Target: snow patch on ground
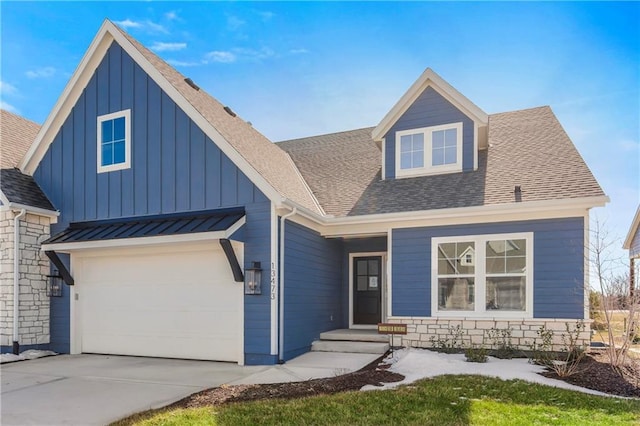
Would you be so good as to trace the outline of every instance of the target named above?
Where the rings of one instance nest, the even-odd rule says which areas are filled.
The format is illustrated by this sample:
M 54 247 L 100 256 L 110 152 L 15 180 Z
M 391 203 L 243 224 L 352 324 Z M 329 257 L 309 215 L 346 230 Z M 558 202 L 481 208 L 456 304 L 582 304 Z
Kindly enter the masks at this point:
M 26 360 L 30 360 L 53 355 L 57 355 L 57 353 L 52 351 L 44 350 L 35 350 L 31 349 L 23 352 L 18 355 L 15 355 L 11 353 L 6 353 L 0 354 L 0 364 L 5 363 Z
M 414 382 L 420 379 L 449 374 L 458 375 L 479 375 L 495 377 L 505 380 L 519 379 L 535 383 L 573 390 L 595 395 L 606 396 L 610 395 L 570 384 L 563 381 L 547 378 L 537 373 L 545 371 L 544 367 L 529 363 L 527 359 L 500 359 L 489 357 L 487 363 L 475 363 L 466 361 L 464 354 L 445 354 L 424 349 L 406 348 L 392 352 L 383 362 L 392 366 L 388 370 L 402 375 L 406 378 L 399 382 L 386 384 L 382 387 L 367 385 L 361 390 L 372 390 L 389 389 Z

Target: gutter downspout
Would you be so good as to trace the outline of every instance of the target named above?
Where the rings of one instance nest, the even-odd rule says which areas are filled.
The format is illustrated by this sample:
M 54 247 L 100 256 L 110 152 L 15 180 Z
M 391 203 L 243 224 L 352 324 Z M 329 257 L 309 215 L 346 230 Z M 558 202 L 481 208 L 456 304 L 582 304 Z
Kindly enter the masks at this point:
M 18 355 L 19 353 L 19 278 L 20 274 L 19 270 L 20 258 L 20 223 L 19 219 L 26 214 L 26 210 L 23 208 L 14 218 L 14 266 L 13 277 L 14 279 L 13 294 L 13 354 Z
M 284 361 L 283 359 L 284 347 L 284 252 L 285 246 L 284 242 L 285 230 L 285 220 L 297 213 L 297 207 L 293 207 L 293 210 L 280 218 L 280 263 L 279 272 L 280 276 L 279 303 L 279 338 L 278 363 L 283 365 Z

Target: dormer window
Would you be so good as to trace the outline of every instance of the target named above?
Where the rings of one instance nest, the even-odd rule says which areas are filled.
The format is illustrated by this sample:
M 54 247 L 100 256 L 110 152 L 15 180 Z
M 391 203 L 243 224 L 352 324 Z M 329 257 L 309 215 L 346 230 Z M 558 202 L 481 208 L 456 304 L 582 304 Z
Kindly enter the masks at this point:
M 449 124 L 401 131 L 396 132 L 396 168 L 398 177 L 404 177 L 455 172 L 462 170 L 462 123 Z

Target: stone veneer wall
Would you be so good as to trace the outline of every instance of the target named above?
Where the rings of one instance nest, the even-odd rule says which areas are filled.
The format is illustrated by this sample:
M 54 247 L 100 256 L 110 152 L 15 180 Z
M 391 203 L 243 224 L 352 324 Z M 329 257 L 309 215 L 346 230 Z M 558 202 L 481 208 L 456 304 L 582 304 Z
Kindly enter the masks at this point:
M 567 335 L 567 324 L 572 332 L 578 320 L 572 319 L 521 319 L 517 320 L 509 319 L 495 319 L 439 318 L 409 317 L 394 317 L 389 319 L 388 323 L 398 323 L 407 324 L 407 334 L 402 336 L 395 336 L 394 344 L 398 344 L 401 337 L 401 346 L 428 348 L 433 347 L 432 338 L 444 340 L 453 336 L 451 329 L 460 326 L 462 333 L 462 347 L 468 347 L 475 345 L 484 345 L 487 349 L 492 349 L 492 341 L 486 333 L 493 328 L 499 330 L 511 329 L 511 342 L 514 347 L 521 350 L 529 350 L 533 341 L 537 339 L 537 343 L 541 343 L 541 339 L 537 333 L 543 325 L 549 330 L 553 330 L 552 350 L 557 351 L 563 350 L 564 346 L 562 335 Z M 585 327 L 579 334 L 577 345 L 582 346 L 590 346 L 590 321 L 584 321 Z
M 50 300 L 46 293 L 47 276 L 49 272 L 49 260 L 40 250 L 40 244 L 50 236 L 50 218 L 28 213 L 20 218 L 20 247 L 21 253 L 19 271 L 20 276 L 19 283 L 20 298 L 19 303 L 19 342 L 21 346 L 43 344 L 49 343 L 50 334 Z M 16 214 L 11 211 L 0 211 L 0 346 L 11 346 L 13 339 L 13 324 L 14 224 L 14 218 Z

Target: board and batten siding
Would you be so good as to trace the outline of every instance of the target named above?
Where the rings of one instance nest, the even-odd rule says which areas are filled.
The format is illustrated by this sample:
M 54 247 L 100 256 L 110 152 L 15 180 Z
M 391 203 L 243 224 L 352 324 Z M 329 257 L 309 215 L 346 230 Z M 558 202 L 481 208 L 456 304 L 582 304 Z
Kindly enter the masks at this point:
M 529 232 L 533 232 L 533 274 L 534 278 L 533 311 L 533 318 L 548 318 L 579 319 L 584 318 L 584 217 L 558 219 L 435 227 L 396 229 L 392 230 L 392 316 L 431 317 L 431 238 L 436 237 Z
M 474 169 L 474 126 L 473 121 L 430 86 L 421 94 L 385 135 L 385 179 L 391 179 L 396 177 L 396 132 L 406 130 L 463 122 L 463 135 L 462 142 L 463 150 L 462 157 L 462 171 L 470 171 Z
M 319 338 L 319 333 L 343 327 L 342 298 L 340 297 L 342 284 L 342 244 L 340 240 L 323 238 L 319 233 L 292 222 L 287 222 L 285 226 L 284 273 L 285 282 L 284 299 L 284 348 L 283 359 L 288 360 L 308 351 L 313 341 Z
M 245 240 L 245 267 L 252 261 L 261 261 L 263 265 L 270 265 L 270 202 L 265 196 L 205 134 L 117 44 L 113 43 L 58 132 L 34 174 L 34 178 L 61 214 L 57 224 L 50 227 L 53 236 L 72 222 L 173 213 L 239 206 L 246 206 L 246 224 L 242 233 Z M 97 174 L 97 116 L 131 109 L 131 168 Z M 249 360 L 275 359 L 269 355 L 270 336 L 269 320 L 270 299 L 268 294 L 245 298 L 245 351 Z M 52 298 L 51 319 L 52 348 L 60 352 L 69 352 L 69 288 L 65 287 L 64 298 Z M 268 288 L 268 274 L 264 274 L 262 286 Z

